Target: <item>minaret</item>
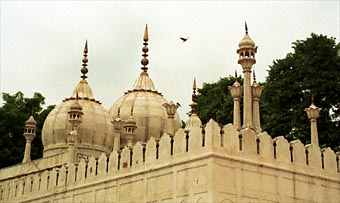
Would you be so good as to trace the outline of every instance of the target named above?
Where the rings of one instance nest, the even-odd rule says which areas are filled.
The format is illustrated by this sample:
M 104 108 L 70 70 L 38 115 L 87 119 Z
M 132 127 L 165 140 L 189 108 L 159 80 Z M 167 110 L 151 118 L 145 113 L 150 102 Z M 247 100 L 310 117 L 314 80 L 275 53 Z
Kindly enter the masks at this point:
M 242 94 L 242 87 L 238 81 L 237 78 L 237 73 L 235 70 L 235 81 L 233 85 L 232 86 L 228 86 L 228 88 L 230 92 L 233 99 L 234 106 L 233 109 L 233 124 L 235 128 L 240 129 L 241 127 L 240 109 L 240 98 Z
M 253 76 L 253 83 L 251 89 L 252 89 L 253 109 L 253 123 L 256 133 L 260 133 L 262 130 L 260 122 L 260 110 L 259 103 L 262 91 L 264 87 L 257 84 L 256 79 L 255 71 L 254 69 Z
M 249 37 L 248 32 L 247 24 L 245 22 L 245 30 L 246 32 L 244 37 L 239 43 L 239 50 L 238 48 L 237 52 L 239 55 L 238 63 L 242 66 L 244 75 L 244 86 L 243 117 L 243 128 L 251 128 L 253 127 L 252 110 L 252 105 L 251 84 L 251 78 L 252 66 L 256 63 L 255 54 L 257 51 L 254 41 Z
M 78 100 L 78 94 L 77 97 L 70 107 L 70 110 L 68 111 L 69 117 L 69 122 L 71 123 L 72 129 L 68 135 L 67 134 L 68 152 L 68 163 L 74 163 L 76 158 L 75 156 L 76 154 L 76 146 L 75 146 L 77 138 L 78 138 L 78 129 L 81 122 L 81 118 L 83 114 L 82 112 L 82 108 L 79 103 Z
M 120 149 L 120 143 L 121 131 L 123 123 L 123 120 L 120 119 L 120 107 L 118 110 L 118 117 L 111 122 L 113 123 L 115 132 L 114 137 L 114 145 L 113 149 L 118 152 Z
M 180 106 L 180 104 L 178 103 L 175 104 L 173 101 L 169 101 L 171 102 L 165 103 L 163 105 L 166 110 L 168 117 L 167 123 L 167 127 L 166 129 L 167 133 L 173 136 L 174 136 L 175 132 L 174 125 L 174 117 L 177 111 L 177 110 Z
M 306 114 L 307 112 L 308 119 L 310 119 L 311 127 L 311 144 L 314 145 L 319 146 L 318 136 L 317 125 L 317 118 L 319 117 L 319 113 L 322 109 L 315 106 L 314 104 L 313 97 L 312 99 L 312 103 L 310 107 L 305 109 Z
M 25 123 L 24 132 L 23 136 L 25 137 L 26 143 L 25 149 L 24 156 L 22 163 L 27 163 L 31 161 L 31 145 L 32 141 L 36 136 L 36 121 L 35 121 L 33 116 L 31 115 L 27 121 Z
M 196 79 L 194 79 L 193 85 L 192 89 L 193 89 L 192 99 L 192 103 L 189 105 L 191 108 L 190 116 L 186 123 L 186 130 L 190 130 L 191 128 L 195 126 L 199 126 L 199 127 L 203 124 L 198 116 L 196 111 L 198 104 L 196 101 Z
M 133 108 L 132 106 L 131 113 L 131 114 L 129 118 L 125 121 L 124 126 L 125 132 L 125 136 L 127 140 L 127 146 L 131 148 L 133 145 L 134 140 L 136 136 L 137 123 L 136 122 L 133 116 Z

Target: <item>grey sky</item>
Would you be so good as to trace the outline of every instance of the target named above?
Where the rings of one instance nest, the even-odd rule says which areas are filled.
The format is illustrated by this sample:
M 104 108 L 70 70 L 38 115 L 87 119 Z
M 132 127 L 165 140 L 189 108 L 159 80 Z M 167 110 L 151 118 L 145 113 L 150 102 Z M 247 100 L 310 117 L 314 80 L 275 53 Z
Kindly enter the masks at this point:
M 158 89 L 168 99 L 179 103 L 183 106 L 178 110 L 182 119 L 187 120 L 186 112 L 188 112 L 191 99 L 193 77 L 196 77 L 198 88 L 205 82 L 215 82 L 221 77 L 234 74 L 235 68 L 240 74 L 242 70 L 237 63 L 237 54 L 238 42 L 244 37 L 244 21 L 247 21 L 250 36 L 258 46 L 256 70 L 258 81 L 265 81 L 269 67 L 274 59 L 283 58 L 291 50 L 291 43 L 299 39 L 305 39 L 311 32 L 336 37 L 339 42 L 339 1 L 212 1 L 144 1 L 129 1 L 125 2 L 115 1 L 40 1 L 22 2 L 1 1 L 1 92 L 16 93 L 19 89 L 27 96 L 32 96 L 34 91 L 45 95 L 47 104 L 58 104 L 65 98 L 70 96 L 73 89 L 79 81 L 83 47 L 87 38 L 89 47 L 89 67 L 88 80 L 96 98 L 108 109 L 126 90 L 130 89 L 141 71 L 142 39 L 146 22 L 149 29 L 149 74 Z M 178 37 L 191 37 L 183 44 Z

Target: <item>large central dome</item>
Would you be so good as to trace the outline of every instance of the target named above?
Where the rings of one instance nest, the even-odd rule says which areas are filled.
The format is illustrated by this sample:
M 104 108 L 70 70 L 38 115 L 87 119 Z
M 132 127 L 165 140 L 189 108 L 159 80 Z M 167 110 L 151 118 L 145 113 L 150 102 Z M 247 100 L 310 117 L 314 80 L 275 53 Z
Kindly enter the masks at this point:
M 127 120 L 132 113 L 137 125 L 135 142 L 137 141 L 146 142 L 151 137 L 160 138 L 165 131 L 166 123 L 168 120 L 168 116 L 165 109 L 162 105 L 168 102 L 168 100 L 164 98 L 162 94 L 157 91 L 152 80 L 149 76 L 146 65 L 148 64 L 147 54 L 148 48 L 148 31 L 146 26 L 144 34 L 143 58 L 141 62 L 143 66 L 141 73 L 135 82 L 131 90 L 129 90 L 111 106 L 109 112 L 113 119 L 118 118 L 118 117 L 123 120 Z M 180 128 L 181 122 L 177 113 L 174 119 L 175 132 Z M 126 146 L 127 140 L 123 135 L 121 138 L 121 146 Z
M 87 60 L 86 56 L 87 50 L 87 42 L 84 49 L 85 57 L 83 60 L 84 66 L 81 70 L 83 74 L 82 79 L 74 89 L 72 95 L 54 108 L 47 117 L 44 123 L 42 131 L 42 141 L 44 148 L 43 156 L 46 157 L 53 156 L 59 154 L 66 153 L 68 149 L 67 135 L 72 131 L 72 126 L 69 120 L 69 112 L 73 104 L 77 101 L 81 107 L 82 111 L 82 117 L 75 143 L 77 149 L 76 152 L 78 156 L 90 156 L 99 157 L 102 152 L 108 154 L 112 151 L 113 143 L 113 126 L 108 111 L 102 106 L 100 102 L 95 100 L 91 89 L 86 79 L 87 67 Z

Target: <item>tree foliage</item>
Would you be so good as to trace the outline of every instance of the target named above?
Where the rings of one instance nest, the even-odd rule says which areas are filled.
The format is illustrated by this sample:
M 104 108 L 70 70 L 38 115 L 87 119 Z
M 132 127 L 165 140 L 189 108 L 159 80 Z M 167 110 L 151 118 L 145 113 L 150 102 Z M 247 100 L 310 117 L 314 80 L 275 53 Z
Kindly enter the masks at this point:
M 329 146 L 334 148 L 340 145 L 340 130 L 339 126 L 340 110 L 340 45 L 336 43 L 335 38 L 329 37 L 322 35 L 312 34 L 305 40 L 298 40 L 294 42 L 292 47 L 295 52 L 287 54 L 286 58 L 274 61 L 270 68 L 262 98 L 266 111 L 263 115 L 263 128 L 272 135 L 284 135 L 289 139 L 299 139 L 305 143 L 310 143 L 310 127 L 308 118 L 304 109 L 309 107 L 311 103 L 311 98 L 314 97 L 314 102 L 317 107 L 323 108 L 317 121 L 320 144 Z
M 229 76 L 224 78 L 220 78 L 216 83 L 204 83 L 202 88 L 198 88 L 198 94 L 196 97 L 196 102 L 198 103 L 197 112 L 203 124 L 208 122 L 210 118 L 213 119 L 217 122 L 221 124 L 233 123 L 233 100 L 230 93 L 229 94 L 228 86 L 232 86 L 235 81 L 235 77 Z M 238 77 L 238 80 L 241 85 L 243 84 L 243 79 L 240 77 Z
M 25 149 L 25 140 L 23 133 L 25 122 L 32 114 L 37 122 L 37 127 L 36 136 L 32 142 L 31 157 L 33 159 L 42 157 L 43 146 L 41 140 L 41 131 L 44 121 L 48 114 L 55 106 L 49 106 L 45 109 L 42 107 L 45 103 L 45 98 L 39 93 L 34 93 L 33 97 L 29 98 L 25 97 L 23 93 L 20 91 L 12 95 L 7 93 L 3 93 L 2 96 L 4 103 L 0 108 L 0 168 L 16 164 L 21 162 L 23 158 L 23 154 Z

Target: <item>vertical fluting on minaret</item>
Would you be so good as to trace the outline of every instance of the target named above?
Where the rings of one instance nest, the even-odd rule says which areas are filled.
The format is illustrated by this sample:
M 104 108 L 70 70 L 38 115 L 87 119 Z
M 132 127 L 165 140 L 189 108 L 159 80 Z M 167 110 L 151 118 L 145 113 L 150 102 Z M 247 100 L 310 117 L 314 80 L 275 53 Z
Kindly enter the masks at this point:
M 310 119 L 311 127 L 311 144 L 314 145 L 319 146 L 318 134 L 317 127 L 317 118 L 319 117 L 319 113 L 322 109 L 315 106 L 314 103 L 313 99 L 312 98 L 312 103 L 310 107 L 305 109 L 306 114 L 307 112 L 308 119 Z
M 233 100 L 233 125 L 238 129 L 242 128 L 241 127 L 240 109 L 240 98 L 242 94 L 242 87 L 238 81 L 237 78 L 237 73 L 235 70 L 235 81 L 233 85 L 232 86 L 228 86 L 228 88 L 232 96 Z
M 243 107 L 243 128 L 253 128 L 252 109 L 252 102 L 251 81 L 251 77 L 252 67 L 256 62 L 255 56 L 256 50 L 254 41 L 249 37 L 248 32 L 247 24 L 245 22 L 245 30 L 246 32 L 244 38 L 240 41 L 239 46 L 239 50 L 238 48 L 237 52 L 239 55 L 238 63 L 242 66 L 243 71 L 244 75 L 244 81 L 243 88 L 244 86 Z
M 252 89 L 253 109 L 253 123 L 256 133 L 260 133 L 262 130 L 260 122 L 260 108 L 259 103 L 262 91 L 264 87 L 257 84 L 256 80 L 255 69 L 253 72 L 253 83 L 251 89 Z
M 26 142 L 24 154 L 24 157 L 22 163 L 27 163 L 31 161 L 31 144 L 33 140 L 36 136 L 36 124 L 37 124 L 32 115 L 31 115 L 27 121 L 25 123 L 24 132 L 23 136 L 24 135 Z

